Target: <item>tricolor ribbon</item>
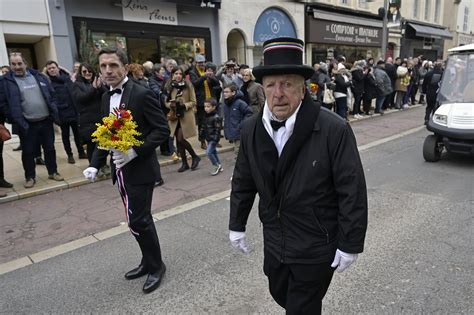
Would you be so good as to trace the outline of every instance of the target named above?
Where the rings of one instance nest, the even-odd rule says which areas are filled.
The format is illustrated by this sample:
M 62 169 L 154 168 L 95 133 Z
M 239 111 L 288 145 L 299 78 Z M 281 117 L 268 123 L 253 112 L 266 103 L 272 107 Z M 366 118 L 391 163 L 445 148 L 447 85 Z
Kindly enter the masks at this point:
M 135 232 L 130 226 L 130 219 L 129 214 L 133 213 L 132 212 L 132 211 L 129 207 L 129 205 L 128 194 L 127 194 L 124 182 L 122 171 L 120 168 L 116 168 L 117 183 L 120 195 L 122 199 L 125 209 L 125 214 L 127 221 L 128 226 L 132 234 L 137 235 L 138 237 L 139 233 Z

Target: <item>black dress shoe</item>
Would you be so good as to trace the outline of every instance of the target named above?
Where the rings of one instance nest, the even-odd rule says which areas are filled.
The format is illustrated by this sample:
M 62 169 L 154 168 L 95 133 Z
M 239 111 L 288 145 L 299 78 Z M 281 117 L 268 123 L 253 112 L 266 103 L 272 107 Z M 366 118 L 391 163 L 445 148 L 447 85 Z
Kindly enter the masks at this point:
M 164 274 L 166 270 L 166 267 L 164 263 L 162 263 L 161 269 L 154 273 L 150 273 L 147 278 L 143 287 L 143 292 L 145 293 L 149 293 L 153 291 L 158 288 L 163 278 Z
M 200 161 L 201 160 L 199 156 L 196 156 L 192 158 L 191 170 L 193 170 L 197 169 L 198 166 Z
M 1 178 L 0 181 L 0 187 L 5 188 L 12 188 L 13 186 L 14 185 L 10 183 L 5 180 L 6 179 Z
M 163 179 L 159 179 L 161 180 L 156 181 L 154 185 L 154 187 L 158 187 L 163 185 L 164 184 L 164 180 Z
M 179 171 L 180 173 L 185 171 L 189 169 L 189 165 L 187 163 L 183 163 L 182 166 L 178 169 L 178 173 Z
M 36 157 L 38 158 L 35 158 L 36 165 L 45 165 L 45 161 L 40 157 Z
M 131 270 L 125 274 L 125 278 L 128 280 L 131 280 L 139 278 L 147 274 L 148 272 L 147 268 L 141 264 L 138 267 Z

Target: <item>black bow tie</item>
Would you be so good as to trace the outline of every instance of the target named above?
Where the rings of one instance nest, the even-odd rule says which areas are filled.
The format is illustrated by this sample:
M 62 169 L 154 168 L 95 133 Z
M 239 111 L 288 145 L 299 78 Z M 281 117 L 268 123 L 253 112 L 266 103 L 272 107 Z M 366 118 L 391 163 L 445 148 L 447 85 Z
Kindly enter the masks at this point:
M 281 121 L 271 120 L 270 119 L 270 123 L 272 127 L 275 130 L 273 131 L 278 131 L 280 127 L 285 127 L 286 120 L 279 122 Z
M 109 96 L 110 95 L 111 96 L 115 94 L 115 93 L 120 94 L 122 93 L 122 89 L 118 88 L 115 89 L 107 92 Z

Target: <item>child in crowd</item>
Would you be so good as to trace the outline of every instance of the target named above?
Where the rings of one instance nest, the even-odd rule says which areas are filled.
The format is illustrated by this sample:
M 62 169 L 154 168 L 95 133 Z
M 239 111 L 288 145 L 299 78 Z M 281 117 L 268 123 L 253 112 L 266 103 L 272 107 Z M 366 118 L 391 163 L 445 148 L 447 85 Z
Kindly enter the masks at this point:
M 212 98 L 207 98 L 204 103 L 204 109 L 206 113 L 204 128 L 205 138 L 207 142 L 207 146 L 206 153 L 209 159 L 213 166 L 211 173 L 212 177 L 223 171 L 223 168 L 219 159 L 216 149 L 216 147 L 220 139 L 220 135 L 222 127 L 222 119 L 218 114 L 216 109 L 217 107 L 217 103 L 216 99 Z
M 253 113 L 251 109 L 243 99 L 243 94 L 233 82 L 224 87 L 223 93 L 224 95 L 224 132 L 225 138 L 234 144 L 235 159 L 237 157 L 240 147 L 240 133 L 244 120 L 252 115 Z

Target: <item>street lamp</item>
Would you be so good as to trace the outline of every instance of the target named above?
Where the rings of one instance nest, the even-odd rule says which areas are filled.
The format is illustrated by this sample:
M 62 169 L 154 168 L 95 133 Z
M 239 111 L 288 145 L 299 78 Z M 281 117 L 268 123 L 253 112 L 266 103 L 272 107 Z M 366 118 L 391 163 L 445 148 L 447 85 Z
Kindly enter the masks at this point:
M 379 16 L 381 15 L 383 18 L 382 47 L 381 46 L 382 52 L 382 57 L 385 61 L 386 51 L 387 51 L 388 33 L 388 19 L 387 15 L 388 1 L 390 0 L 384 0 L 384 3 L 383 8 L 379 8 Z

